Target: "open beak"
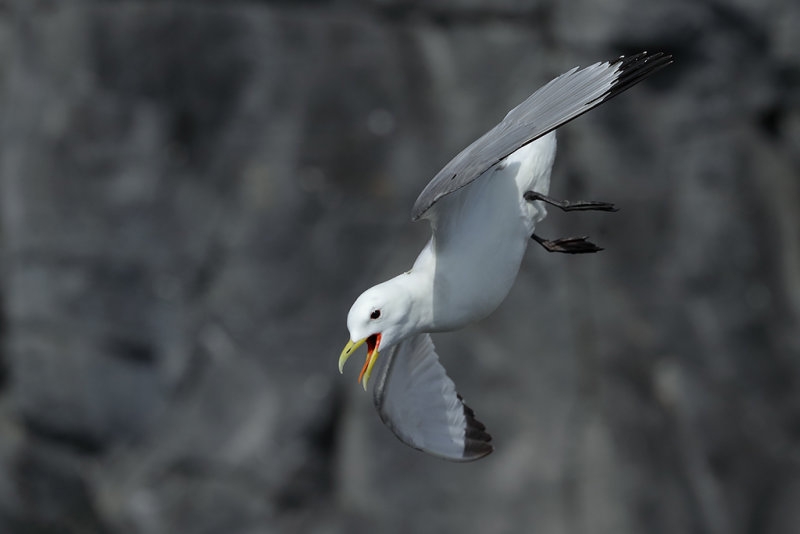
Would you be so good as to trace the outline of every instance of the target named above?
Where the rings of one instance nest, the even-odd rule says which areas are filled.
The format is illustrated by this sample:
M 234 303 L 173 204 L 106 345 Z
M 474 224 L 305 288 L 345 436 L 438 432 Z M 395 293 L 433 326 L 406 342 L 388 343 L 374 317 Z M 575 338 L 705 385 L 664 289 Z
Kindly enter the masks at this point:
M 379 353 L 378 349 L 381 341 L 381 334 L 379 333 L 357 341 L 349 341 L 342 352 L 339 359 L 339 369 L 341 374 L 345 363 L 356 349 L 365 343 L 367 344 L 367 357 L 358 379 L 361 382 L 364 389 L 366 391 L 371 372 Z

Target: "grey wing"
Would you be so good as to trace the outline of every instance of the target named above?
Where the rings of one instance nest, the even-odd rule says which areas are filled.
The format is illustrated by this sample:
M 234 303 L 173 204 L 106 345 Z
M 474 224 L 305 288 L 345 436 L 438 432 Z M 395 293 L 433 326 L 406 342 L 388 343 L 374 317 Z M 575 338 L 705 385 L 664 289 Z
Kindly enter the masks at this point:
M 551 81 L 509 112 L 501 122 L 462 151 L 441 170 L 424 189 L 416 201 L 412 210 L 412 220 L 418 220 L 438 199 L 471 183 L 494 165 L 520 148 L 619 94 L 661 68 L 672 62 L 672 56 L 661 53 L 650 54 L 644 52 L 627 58 L 621 57 L 613 61 L 598 63 L 579 70 L 577 67 Z
M 419 334 L 400 343 L 391 350 L 374 389 L 374 401 L 381 419 L 401 441 L 414 448 L 448 460 L 469 461 L 481 458 L 492 452 L 491 439 L 483 424 L 476 420 L 471 409 L 465 405 L 439 361 L 429 334 Z

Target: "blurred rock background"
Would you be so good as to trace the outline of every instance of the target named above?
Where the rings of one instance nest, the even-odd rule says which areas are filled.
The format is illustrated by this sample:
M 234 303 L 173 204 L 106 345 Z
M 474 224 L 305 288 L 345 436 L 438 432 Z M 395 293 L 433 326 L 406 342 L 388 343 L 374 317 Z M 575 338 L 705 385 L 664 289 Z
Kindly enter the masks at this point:
M 791 534 L 800 530 L 800 52 L 800 3 L 789 0 L 681 0 L 645 3 L 632 0 L 508 0 L 106 1 L 2 0 L 0 12 L 0 532 L 14 534 L 360 532 Z M 427 224 L 409 224 L 409 211 L 419 191 L 446 161 L 542 84 L 569 68 L 644 50 L 674 53 L 675 65 L 561 130 L 551 193 L 560 198 L 609 200 L 623 208 L 618 214 L 563 214 L 553 209 L 539 231 L 550 238 L 586 233 L 608 250 L 590 257 L 556 256 L 532 245 L 512 295 L 492 317 L 462 332 L 435 336 L 445 367 L 495 439 L 496 452 L 474 465 L 449 464 L 406 448 L 384 427 L 355 380 L 358 363 L 338 375 L 335 360 L 347 339 L 346 312 L 360 291 L 409 267 L 428 235 Z

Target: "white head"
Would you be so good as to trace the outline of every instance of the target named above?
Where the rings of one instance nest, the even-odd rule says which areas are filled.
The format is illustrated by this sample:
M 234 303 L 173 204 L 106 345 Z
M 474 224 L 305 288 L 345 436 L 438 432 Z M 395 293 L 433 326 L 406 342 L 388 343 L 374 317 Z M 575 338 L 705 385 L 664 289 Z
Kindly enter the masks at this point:
M 401 275 L 367 290 L 358 297 L 348 313 L 347 324 L 351 339 L 340 356 L 339 365 L 341 371 L 346 361 L 357 347 L 366 343 L 368 350 L 367 360 L 359 380 L 364 376 L 363 384 L 365 389 L 373 366 L 379 351 L 393 346 L 414 333 L 418 323 L 413 316 L 413 298 L 402 278 L 407 275 Z

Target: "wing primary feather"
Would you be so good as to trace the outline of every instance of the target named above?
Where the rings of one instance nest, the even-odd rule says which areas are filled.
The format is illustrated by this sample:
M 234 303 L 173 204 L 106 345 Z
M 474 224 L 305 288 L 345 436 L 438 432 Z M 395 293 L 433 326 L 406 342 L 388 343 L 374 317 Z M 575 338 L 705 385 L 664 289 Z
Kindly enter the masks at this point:
M 465 433 L 465 438 L 464 455 L 470 459 L 475 460 L 479 459 L 491 453 L 494 449 L 490 442 L 492 441 L 491 435 L 485 431 L 486 427 L 483 423 L 475 418 L 474 412 L 467 404 L 463 403 L 463 399 L 459 393 L 458 398 L 462 403 L 467 426 Z
M 476 460 L 492 452 L 491 437 L 481 422 L 476 419 L 473 410 L 466 405 L 439 361 L 429 334 L 419 334 L 400 343 L 389 350 L 384 364 L 380 371 L 373 394 L 375 404 L 380 418 L 401 441 L 414 448 L 448 460 L 464 462 Z
M 628 57 L 621 57 L 610 64 L 618 64 L 620 75 L 614 82 L 611 89 L 603 96 L 604 102 L 623 92 L 659 70 L 667 66 L 673 62 L 673 57 L 660 52 L 650 55 L 645 52 Z
M 442 169 L 421 192 L 412 209 L 412 220 L 418 220 L 441 198 L 467 185 L 480 177 L 493 166 L 520 148 L 616 96 L 672 62 L 672 56 L 660 52 L 652 54 L 643 52 L 632 56 L 594 64 L 582 69 L 574 68 L 550 81 L 509 112 L 501 122 L 463 150 Z

